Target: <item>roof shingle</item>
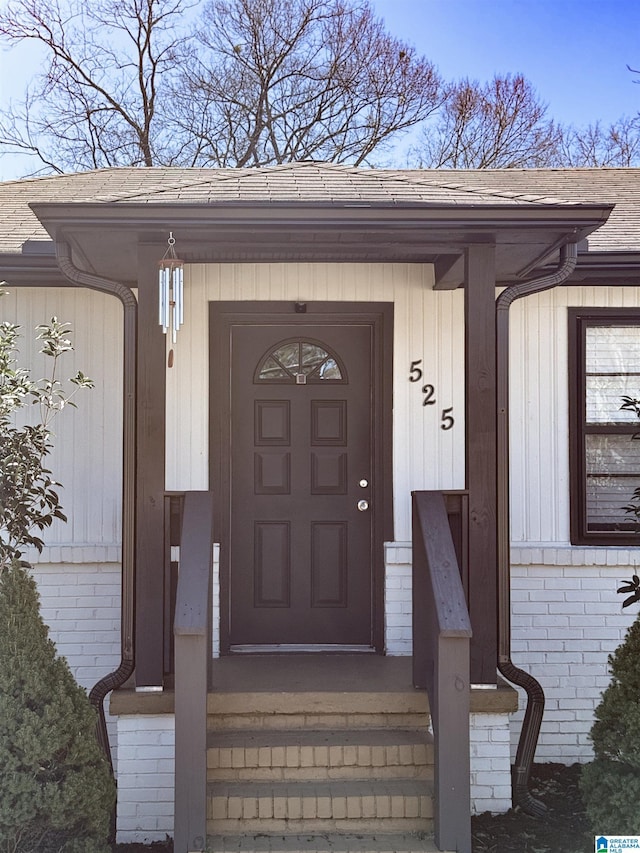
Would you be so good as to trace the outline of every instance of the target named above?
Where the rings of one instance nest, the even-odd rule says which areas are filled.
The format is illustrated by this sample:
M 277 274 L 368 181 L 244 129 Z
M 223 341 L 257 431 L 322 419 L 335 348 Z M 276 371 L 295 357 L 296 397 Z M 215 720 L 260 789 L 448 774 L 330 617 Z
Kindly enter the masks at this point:
M 343 205 L 419 205 L 479 207 L 499 205 L 568 205 L 580 203 L 612 203 L 616 205 L 608 223 L 589 238 L 590 248 L 600 251 L 640 251 L 640 169 L 412 170 L 366 169 L 326 163 L 302 162 L 271 167 L 242 169 L 174 168 L 169 167 L 104 169 L 83 173 L 29 179 L 0 183 L 0 252 L 19 252 L 25 240 L 49 239 L 28 205 L 39 202 L 84 202 L 160 204 L 288 203 L 319 203 Z

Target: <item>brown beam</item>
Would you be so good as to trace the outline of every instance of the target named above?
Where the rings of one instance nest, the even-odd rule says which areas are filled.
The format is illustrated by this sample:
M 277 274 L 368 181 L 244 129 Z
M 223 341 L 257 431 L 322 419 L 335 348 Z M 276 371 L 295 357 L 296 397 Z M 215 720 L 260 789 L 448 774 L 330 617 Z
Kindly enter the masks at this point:
M 159 687 L 163 685 L 164 541 L 165 440 L 165 338 L 158 321 L 157 263 L 163 252 L 158 246 L 144 246 L 138 249 L 138 401 L 137 424 L 138 441 L 137 478 L 136 597 L 136 687 Z
M 439 254 L 434 261 L 435 280 L 434 285 L 434 290 L 450 290 L 455 289 L 463 283 L 463 277 L 464 261 L 462 255 L 458 253 L 456 254 Z
M 465 256 L 465 292 L 466 486 L 469 497 L 469 606 L 473 635 L 471 645 L 471 683 L 497 683 L 497 498 L 495 311 L 495 247 L 486 244 L 469 246 Z

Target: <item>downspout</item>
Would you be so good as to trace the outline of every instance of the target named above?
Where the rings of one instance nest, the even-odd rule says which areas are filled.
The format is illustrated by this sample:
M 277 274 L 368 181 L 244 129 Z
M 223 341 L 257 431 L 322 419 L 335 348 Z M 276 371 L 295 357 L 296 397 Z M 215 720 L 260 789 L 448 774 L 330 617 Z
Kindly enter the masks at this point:
M 528 782 L 537 744 L 545 703 L 544 691 L 538 681 L 530 674 L 515 666 L 511 659 L 510 539 L 509 468 L 509 309 L 514 300 L 553 288 L 564 282 L 573 271 L 577 262 L 577 241 L 561 247 L 558 267 L 555 272 L 539 278 L 507 287 L 496 300 L 497 447 L 498 469 L 497 491 L 498 527 L 498 669 L 507 680 L 524 689 L 527 695 L 527 704 L 512 773 L 512 795 L 514 805 L 520 806 L 525 813 L 541 817 L 546 811 L 546 806 L 531 795 L 528 789 Z
M 135 549 L 135 476 L 136 454 L 136 373 L 137 351 L 137 301 L 131 289 L 126 285 L 81 270 L 73 264 L 69 244 L 63 241 L 57 241 L 55 246 L 58 265 L 65 277 L 75 285 L 116 296 L 123 306 L 123 458 L 122 531 L 122 588 L 121 611 L 121 660 L 117 669 L 100 679 L 90 691 L 89 698 L 98 713 L 98 739 L 113 770 L 104 709 L 104 700 L 108 692 L 123 685 L 133 672 L 135 663 L 134 629 Z

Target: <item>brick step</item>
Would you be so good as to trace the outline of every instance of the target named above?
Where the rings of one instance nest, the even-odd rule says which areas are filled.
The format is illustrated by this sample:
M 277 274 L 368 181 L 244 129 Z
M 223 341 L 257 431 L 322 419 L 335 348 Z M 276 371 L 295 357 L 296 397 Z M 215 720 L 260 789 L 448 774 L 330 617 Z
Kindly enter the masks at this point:
M 243 693 L 210 693 L 208 697 L 209 726 L 212 730 L 247 729 L 251 730 L 328 729 L 372 728 L 427 729 L 429 725 L 428 705 L 423 691 L 401 691 L 388 693 L 362 692 L 320 692 L 304 691 L 288 693 L 259 692 Z
M 281 782 L 256 783 L 228 782 L 207 783 L 207 832 L 212 834 L 245 833 L 281 833 L 286 834 L 336 832 L 364 833 L 389 832 L 429 832 L 432 828 L 432 787 L 427 780 L 382 780 L 374 782 L 356 781 L 339 781 L 328 783 L 302 782 L 293 783 Z
M 303 835 L 277 835 L 265 834 L 253 835 L 244 833 L 240 835 L 222 836 L 207 836 L 208 848 L 219 853 L 434 853 L 438 851 L 431 836 L 425 833 L 387 834 L 368 835 L 358 834 L 330 834 L 314 835 L 307 833 Z
M 251 730 L 330 729 L 376 729 L 383 728 L 406 729 L 428 729 L 430 722 L 429 714 L 342 713 L 344 714 L 328 713 L 320 714 L 278 713 L 272 714 L 257 712 L 258 713 L 209 714 L 209 728 L 218 731 L 239 730 Z
M 309 780 L 351 778 L 361 778 L 374 775 L 378 778 L 432 778 L 433 752 L 432 736 L 427 731 L 380 729 L 331 730 L 314 731 L 239 731 L 209 732 L 207 764 L 209 779 L 250 780 Z

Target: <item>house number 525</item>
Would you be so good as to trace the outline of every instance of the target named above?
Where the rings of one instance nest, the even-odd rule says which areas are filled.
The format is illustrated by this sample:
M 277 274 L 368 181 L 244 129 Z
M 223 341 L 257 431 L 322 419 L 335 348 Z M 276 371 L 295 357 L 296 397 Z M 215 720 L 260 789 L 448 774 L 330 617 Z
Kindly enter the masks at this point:
M 436 404 L 435 385 L 428 383 L 421 386 L 421 392 L 423 396 L 422 406 L 430 406 Z M 421 367 L 422 359 L 418 359 L 410 362 L 409 381 L 413 383 L 419 383 L 423 378 L 423 371 Z M 454 426 L 455 420 L 452 413 L 454 407 L 450 407 L 442 409 L 440 428 L 445 431 L 449 430 Z

